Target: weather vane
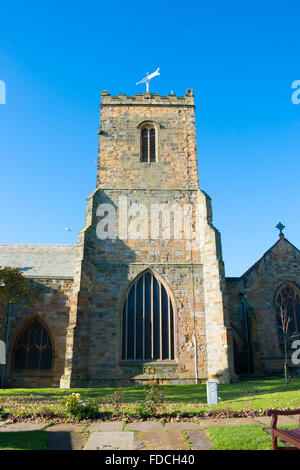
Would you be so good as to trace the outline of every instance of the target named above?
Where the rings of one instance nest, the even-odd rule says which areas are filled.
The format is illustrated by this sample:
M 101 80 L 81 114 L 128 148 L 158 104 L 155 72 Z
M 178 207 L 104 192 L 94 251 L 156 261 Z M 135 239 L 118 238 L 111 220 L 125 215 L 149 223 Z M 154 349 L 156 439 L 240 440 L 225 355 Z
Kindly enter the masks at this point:
M 149 81 L 156 76 L 160 75 L 159 70 L 160 70 L 159 67 L 156 71 L 149 75 L 149 73 L 147 73 L 147 76 L 142 79 L 142 80 L 135 84 L 137 85 L 142 83 L 146 83 L 146 91 L 149 92 Z
M 281 239 L 282 238 L 284 237 L 283 230 L 285 227 L 280 221 L 276 226 L 276 228 L 280 231 L 279 235 Z

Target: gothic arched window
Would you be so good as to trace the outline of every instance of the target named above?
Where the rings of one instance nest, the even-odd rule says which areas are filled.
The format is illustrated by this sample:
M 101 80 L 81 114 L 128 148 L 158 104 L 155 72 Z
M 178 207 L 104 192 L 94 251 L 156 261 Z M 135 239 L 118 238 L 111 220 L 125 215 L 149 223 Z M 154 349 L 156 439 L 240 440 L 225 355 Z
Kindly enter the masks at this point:
M 128 291 L 124 301 L 122 313 L 122 360 L 145 361 L 174 360 L 175 355 L 174 346 L 174 312 L 171 298 L 163 284 L 150 272 L 146 271 L 135 280 Z
M 24 369 L 37 370 L 52 370 L 53 354 L 54 349 L 53 347 L 53 343 L 49 334 L 46 328 L 38 319 L 33 319 L 18 336 L 14 349 L 14 368 L 18 370 Z
M 145 124 L 141 129 L 141 162 L 155 162 L 156 158 L 156 132 L 154 126 L 151 124 Z
M 292 341 L 299 338 L 300 330 L 300 290 L 295 285 L 290 282 L 286 282 L 279 290 L 276 296 L 275 302 L 275 306 L 277 314 L 277 323 L 279 335 L 279 343 L 281 351 L 284 352 L 284 327 L 286 324 L 287 335 L 286 333 L 288 349 L 289 347 L 290 349 Z

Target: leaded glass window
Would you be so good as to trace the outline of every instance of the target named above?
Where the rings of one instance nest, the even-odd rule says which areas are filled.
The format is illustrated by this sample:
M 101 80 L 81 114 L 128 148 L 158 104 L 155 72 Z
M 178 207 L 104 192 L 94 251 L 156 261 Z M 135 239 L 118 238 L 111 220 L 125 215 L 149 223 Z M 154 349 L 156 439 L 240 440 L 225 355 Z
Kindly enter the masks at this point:
M 23 369 L 38 370 L 52 370 L 53 352 L 53 343 L 47 330 L 43 324 L 37 319 L 34 319 L 21 333 L 16 342 L 14 350 L 14 368 L 19 370 Z
M 143 126 L 143 127 L 141 131 L 141 162 L 155 162 L 156 160 L 156 133 L 155 128 L 151 124 Z
M 277 294 L 276 298 L 275 303 L 277 314 L 277 322 L 279 337 L 279 343 L 282 354 L 284 351 L 284 334 L 283 332 L 281 314 L 283 317 L 288 319 L 287 344 L 288 348 L 290 349 L 292 341 L 299 338 L 300 330 L 300 291 L 296 286 L 289 282 L 287 282 L 282 286 Z
M 174 312 L 171 298 L 165 287 L 149 270 L 138 277 L 131 286 L 125 298 L 122 311 L 122 360 L 144 361 L 155 360 L 174 360 L 175 356 L 174 335 Z

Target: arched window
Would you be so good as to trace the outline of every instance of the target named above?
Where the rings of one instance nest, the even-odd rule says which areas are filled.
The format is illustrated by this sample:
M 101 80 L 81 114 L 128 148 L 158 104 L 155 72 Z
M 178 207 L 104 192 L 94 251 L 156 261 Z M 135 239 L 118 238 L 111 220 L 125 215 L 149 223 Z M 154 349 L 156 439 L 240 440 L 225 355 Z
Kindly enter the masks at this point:
M 137 278 L 131 286 L 125 298 L 122 313 L 122 360 L 144 361 L 153 360 L 174 360 L 175 355 L 174 348 L 174 312 L 171 299 L 167 291 L 161 282 L 150 272 L 146 271 Z
M 156 158 L 156 134 L 154 126 L 151 124 L 145 124 L 141 129 L 141 162 L 155 162 Z
M 279 335 L 279 343 L 282 354 L 284 351 L 284 326 L 287 325 L 287 344 L 290 349 L 292 341 L 299 338 L 300 330 L 300 290 L 293 284 L 287 281 L 279 290 L 276 296 L 275 302 L 275 306 L 277 314 L 277 323 Z
M 38 319 L 33 319 L 20 334 L 17 339 L 14 349 L 14 368 L 19 370 L 23 369 L 38 370 L 52 370 L 53 352 L 53 344 L 50 336 L 46 328 Z

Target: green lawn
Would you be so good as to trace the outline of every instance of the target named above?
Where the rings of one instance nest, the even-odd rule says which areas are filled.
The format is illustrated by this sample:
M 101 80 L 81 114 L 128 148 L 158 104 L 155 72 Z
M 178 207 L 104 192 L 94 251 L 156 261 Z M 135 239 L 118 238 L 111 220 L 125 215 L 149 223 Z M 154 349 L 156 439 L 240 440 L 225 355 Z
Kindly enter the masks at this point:
M 225 385 L 220 383 L 219 388 L 219 395 L 221 399 L 217 408 L 222 408 L 226 405 L 233 409 L 242 409 L 248 406 L 257 409 L 272 406 L 291 407 L 300 406 L 300 377 L 292 378 L 291 385 L 285 386 L 283 378 L 273 378 L 257 380 L 247 380 Z M 88 388 L 64 389 L 53 388 L 37 389 L 0 389 L 0 397 L 33 397 L 37 400 L 50 401 L 56 401 L 62 397 L 74 392 L 80 393 L 83 398 L 88 399 L 96 399 L 100 402 L 110 396 L 116 390 L 120 391 L 124 393 L 124 402 L 128 403 L 132 403 L 143 400 L 145 395 L 145 386 L 133 386 L 131 387 L 110 387 Z M 165 385 L 161 386 L 165 393 L 165 400 L 177 403 L 206 403 L 206 384 L 198 385 Z
M 233 384 L 219 385 L 219 393 L 220 401 L 218 405 L 208 407 L 206 403 L 206 385 L 161 385 L 165 395 L 164 411 L 168 413 L 189 414 L 195 415 L 207 410 L 231 410 L 235 411 L 246 410 L 259 410 L 262 415 L 267 408 L 300 408 L 300 377 L 292 379 L 290 385 L 286 386 L 283 378 L 275 378 L 242 380 Z M 74 392 L 79 393 L 84 400 L 93 399 L 99 402 L 103 412 L 110 411 L 109 403 L 112 393 L 117 390 L 123 393 L 122 402 L 125 413 L 130 414 L 134 411 L 137 402 L 141 402 L 145 396 L 145 386 L 134 386 L 130 387 L 108 387 L 65 389 L 52 388 L 46 389 L 0 389 L 0 403 L 4 411 L 28 410 L 40 407 L 48 407 L 59 412 L 61 408 L 60 402 L 61 398 Z
M 45 431 L 30 431 L 26 432 L 0 432 L 0 450 L 41 450 L 45 449 L 49 438 L 49 433 Z
M 268 450 L 272 449 L 271 436 L 266 433 L 260 425 L 240 425 L 236 426 L 210 426 L 205 429 L 213 445 L 212 450 Z
M 216 426 L 210 426 L 206 427 L 206 431 L 213 445 L 212 450 L 272 450 L 272 445 L 271 436 L 265 432 L 265 426 L 256 425 Z M 290 429 L 297 427 L 295 424 L 290 426 L 281 426 L 281 428 Z M 279 441 L 278 446 L 285 446 L 285 444 Z

